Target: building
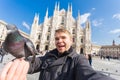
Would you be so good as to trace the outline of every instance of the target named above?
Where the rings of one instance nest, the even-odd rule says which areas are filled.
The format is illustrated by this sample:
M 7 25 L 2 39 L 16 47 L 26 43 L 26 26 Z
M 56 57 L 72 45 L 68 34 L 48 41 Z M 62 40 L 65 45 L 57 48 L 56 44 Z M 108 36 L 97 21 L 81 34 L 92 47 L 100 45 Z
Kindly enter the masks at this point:
M 83 29 L 83 27 L 80 23 L 81 21 L 80 17 L 80 13 L 78 11 L 78 16 L 76 20 L 72 15 L 72 6 L 70 5 L 68 5 L 68 8 L 66 12 L 65 9 L 61 9 L 60 11 L 59 6 L 60 8 L 59 4 L 56 4 L 55 7 L 53 14 L 53 16 L 52 17 L 48 17 L 48 10 L 47 8 L 46 14 L 44 18 L 44 22 L 40 24 L 39 23 L 39 15 L 37 14 L 36 13 L 33 21 L 32 26 L 32 27 L 30 35 L 30 38 L 33 42 L 36 47 L 37 50 L 40 51 L 50 50 L 54 48 L 55 48 L 54 39 L 54 34 L 56 29 L 60 28 L 64 28 L 68 30 L 72 33 L 73 37 L 73 42 L 74 42 L 73 46 L 76 50 L 77 52 L 82 54 L 84 53 L 89 54 L 87 53 L 91 53 L 92 46 L 91 45 L 91 28 L 90 21 L 88 20 L 85 25 Z
M 92 48 L 91 53 L 92 54 L 98 55 L 99 51 L 100 51 L 102 46 L 94 44 L 92 44 Z
M 0 45 L 3 43 L 7 34 L 6 27 L 5 27 L 7 23 L 1 20 L 0 21 Z
M 120 59 L 120 45 L 116 45 L 114 39 L 112 45 L 105 45 L 101 46 L 101 47 L 98 53 L 101 57 L 106 57 L 104 58 L 109 57 L 116 59 Z

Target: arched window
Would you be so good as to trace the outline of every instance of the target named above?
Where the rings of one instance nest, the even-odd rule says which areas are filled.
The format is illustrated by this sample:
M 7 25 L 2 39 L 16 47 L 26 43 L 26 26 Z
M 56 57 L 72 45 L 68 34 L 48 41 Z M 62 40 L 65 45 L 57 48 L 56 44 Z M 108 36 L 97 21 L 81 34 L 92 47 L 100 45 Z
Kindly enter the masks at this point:
M 39 41 L 40 39 L 40 34 L 38 37 Z
M 75 30 L 74 28 L 72 33 L 75 34 Z
M 83 39 L 81 39 L 81 43 L 83 43 Z
M 75 38 L 73 36 L 73 42 L 75 42 Z
M 47 37 L 47 40 L 49 40 L 49 34 Z
M 52 31 L 50 30 L 51 28 L 49 26 L 48 31 L 48 32 Z
M 64 25 L 64 17 L 62 16 L 61 26 L 62 25 Z

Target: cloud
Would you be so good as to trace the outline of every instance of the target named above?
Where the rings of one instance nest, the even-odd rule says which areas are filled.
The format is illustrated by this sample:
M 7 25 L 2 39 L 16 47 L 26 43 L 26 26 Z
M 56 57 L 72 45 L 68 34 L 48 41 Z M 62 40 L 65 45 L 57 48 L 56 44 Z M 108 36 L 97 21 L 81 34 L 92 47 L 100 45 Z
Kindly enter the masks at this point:
M 113 34 L 120 33 L 120 29 L 113 29 L 115 30 L 112 30 L 109 32 Z
M 23 20 L 22 25 L 28 29 L 29 30 L 30 30 L 30 26 L 25 22 Z
M 104 19 L 100 19 L 98 20 L 94 20 L 92 21 L 92 25 L 97 27 L 98 26 L 102 25 L 102 23 Z
M 86 13 L 82 15 L 81 16 L 81 24 L 84 24 L 88 19 L 88 17 L 92 14 L 90 13 Z
M 98 43 L 93 41 L 93 42 L 91 43 L 96 44 Z
M 92 8 L 92 10 L 96 10 L 96 8 Z
M 115 13 L 117 14 L 114 14 L 112 18 L 120 20 L 120 13 Z

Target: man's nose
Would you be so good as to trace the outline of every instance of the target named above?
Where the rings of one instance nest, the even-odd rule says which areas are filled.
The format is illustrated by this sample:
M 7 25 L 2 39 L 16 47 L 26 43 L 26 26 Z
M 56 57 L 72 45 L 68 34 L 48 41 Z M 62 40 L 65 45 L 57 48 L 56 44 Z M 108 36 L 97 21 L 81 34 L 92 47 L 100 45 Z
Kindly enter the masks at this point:
M 62 41 L 61 37 L 58 41 L 58 42 L 62 42 Z

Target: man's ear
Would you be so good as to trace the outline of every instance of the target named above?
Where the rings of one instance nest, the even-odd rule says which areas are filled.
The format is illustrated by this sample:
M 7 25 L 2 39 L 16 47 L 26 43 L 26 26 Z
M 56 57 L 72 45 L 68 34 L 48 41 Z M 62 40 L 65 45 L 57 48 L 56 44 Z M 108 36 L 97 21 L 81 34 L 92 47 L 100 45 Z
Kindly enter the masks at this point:
M 73 44 L 73 38 L 70 39 L 72 44 Z

